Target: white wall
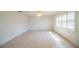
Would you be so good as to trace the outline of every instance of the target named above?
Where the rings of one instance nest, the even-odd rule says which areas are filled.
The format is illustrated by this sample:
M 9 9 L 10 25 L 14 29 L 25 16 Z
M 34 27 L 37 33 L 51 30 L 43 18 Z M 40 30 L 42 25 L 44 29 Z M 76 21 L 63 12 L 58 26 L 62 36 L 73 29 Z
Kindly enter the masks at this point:
M 74 31 L 69 31 L 68 29 L 58 28 L 55 26 L 56 22 L 55 17 L 62 14 L 66 13 L 68 12 L 61 12 L 59 13 L 54 15 L 54 18 L 52 18 L 54 21 L 54 28 L 56 32 L 60 33 L 60 34 L 68 39 L 76 45 L 79 46 L 79 12 L 76 12 L 76 17 L 75 21 L 78 23 L 76 23 L 77 25 L 77 29 L 76 27 L 77 31 L 73 32 Z
M 2 27 L 3 22 L 2 17 L 2 13 L 0 11 L 0 42 L 1 44 L 1 39 L 3 39 L 2 35 L 4 34 L 2 32 L 3 28 L 2 30 L 3 25 Z
M 51 17 L 47 16 L 40 16 L 42 17 L 34 16 L 30 16 L 28 21 L 29 25 L 29 30 L 52 30 L 53 24 L 52 26 L 52 21 Z
M 0 11 L 0 45 L 14 38 L 19 35 L 28 30 L 27 17 L 20 13 L 12 11 L 2 11 L 4 12 Z

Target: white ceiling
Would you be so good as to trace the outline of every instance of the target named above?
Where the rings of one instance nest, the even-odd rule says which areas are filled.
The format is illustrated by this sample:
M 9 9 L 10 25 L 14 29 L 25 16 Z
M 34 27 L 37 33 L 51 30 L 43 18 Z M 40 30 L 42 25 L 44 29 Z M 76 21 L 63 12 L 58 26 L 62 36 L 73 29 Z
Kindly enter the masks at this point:
M 38 12 L 39 11 L 23 11 L 24 14 L 30 16 L 36 16 Z M 58 11 L 41 11 L 43 14 L 43 16 L 49 16 L 54 14 Z

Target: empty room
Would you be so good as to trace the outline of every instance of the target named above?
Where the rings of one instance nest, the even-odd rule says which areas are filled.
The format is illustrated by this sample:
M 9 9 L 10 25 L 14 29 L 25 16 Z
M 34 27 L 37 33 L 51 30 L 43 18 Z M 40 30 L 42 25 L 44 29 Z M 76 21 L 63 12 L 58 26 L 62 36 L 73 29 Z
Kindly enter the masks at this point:
M 79 46 L 79 26 L 78 28 L 79 24 L 79 11 L 0 11 L 0 48 L 78 48 Z

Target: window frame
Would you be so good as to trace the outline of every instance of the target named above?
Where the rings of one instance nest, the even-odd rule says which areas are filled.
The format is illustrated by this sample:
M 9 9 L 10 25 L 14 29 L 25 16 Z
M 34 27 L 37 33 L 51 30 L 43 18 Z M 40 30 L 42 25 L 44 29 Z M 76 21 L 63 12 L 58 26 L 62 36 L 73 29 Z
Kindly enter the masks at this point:
M 77 25 L 76 25 L 77 23 L 76 13 L 75 12 L 73 12 L 74 13 L 74 18 L 73 21 L 74 21 L 74 28 L 73 29 L 68 28 L 68 19 L 67 19 L 67 28 L 68 28 L 68 31 L 73 31 L 73 32 L 76 32 L 77 31 Z M 72 12 L 69 12 L 69 13 L 72 13 Z M 68 13 L 67 13 L 68 14 Z M 68 15 L 67 16 L 68 16 Z M 68 17 L 67 18 L 68 18 Z
M 77 20 L 76 12 L 72 11 L 73 12 L 69 12 L 62 15 L 55 17 L 58 18 L 56 17 L 61 17 L 61 21 L 62 19 L 61 24 L 60 28 L 64 28 L 68 30 L 69 31 L 73 31 L 73 32 L 77 31 L 77 22 L 76 18 Z M 74 26 L 73 24 L 74 28 L 67 28 L 69 27 L 69 23 L 68 16 L 69 13 L 74 13 L 74 17 L 73 15 L 74 19 L 72 18 L 74 20 L 72 20 L 74 24 Z M 62 17 L 66 16 L 66 21 L 62 20 L 65 18 Z M 56 27 L 60 27 L 58 26 L 57 25 L 57 18 L 56 20 Z M 65 28 L 63 24 L 64 24 L 65 22 L 66 26 Z M 72 14 L 71 15 L 72 17 Z M 72 24 L 71 23 L 71 25 L 72 25 Z

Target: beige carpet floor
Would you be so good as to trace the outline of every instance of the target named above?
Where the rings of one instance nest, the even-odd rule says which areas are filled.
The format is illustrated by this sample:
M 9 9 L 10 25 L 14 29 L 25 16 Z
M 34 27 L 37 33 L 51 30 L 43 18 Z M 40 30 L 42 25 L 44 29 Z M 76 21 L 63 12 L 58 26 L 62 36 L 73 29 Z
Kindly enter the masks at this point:
M 8 48 L 72 48 L 76 47 L 74 46 L 68 42 L 66 41 L 58 35 L 56 33 L 49 31 L 30 31 L 26 32 L 19 36 L 9 41 L 2 45 L 1 46 L 1 47 Z

